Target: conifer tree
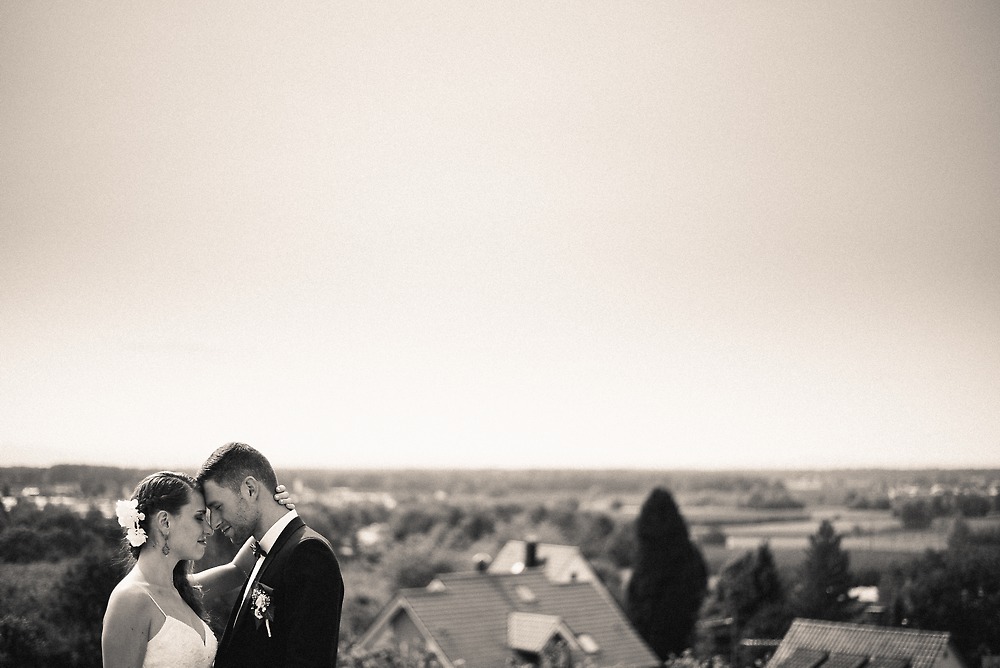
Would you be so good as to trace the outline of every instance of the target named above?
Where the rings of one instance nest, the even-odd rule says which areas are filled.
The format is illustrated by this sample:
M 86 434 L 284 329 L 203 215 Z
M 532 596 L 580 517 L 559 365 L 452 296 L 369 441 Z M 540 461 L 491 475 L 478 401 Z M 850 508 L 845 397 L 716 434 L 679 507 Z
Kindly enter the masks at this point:
M 637 631 L 663 661 L 671 655 L 678 655 L 691 646 L 692 633 L 707 586 L 707 568 L 701 553 L 690 540 L 687 526 L 671 494 L 664 488 L 655 488 L 643 504 L 636 525 L 638 545 L 636 565 L 627 589 L 627 613 Z
M 833 524 L 828 520 L 823 520 L 816 534 L 809 537 L 810 544 L 802 567 L 801 576 L 795 594 L 795 609 L 797 616 L 835 621 L 844 621 L 850 614 L 850 600 L 848 594 L 851 584 L 851 575 L 849 569 L 849 554 L 840 548 L 841 536 L 836 533 Z
M 740 558 L 724 567 L 720 575 L 716 593 L 722 613 L 732 619 L 734 641 L 747 637 L 781 637 L 791 619 L 785 611 L 785 599 L 784 590 L 769 546 L 765 541 L 753 552 L 748 552 Z

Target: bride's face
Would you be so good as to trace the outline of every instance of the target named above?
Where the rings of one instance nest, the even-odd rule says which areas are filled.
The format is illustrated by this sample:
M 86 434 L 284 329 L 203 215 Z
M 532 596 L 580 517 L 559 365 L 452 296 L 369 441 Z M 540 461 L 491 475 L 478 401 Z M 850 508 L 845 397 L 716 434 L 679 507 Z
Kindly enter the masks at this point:
M 189 503 L 179 509 L 178 514 L 171 515 L 170 524 L 169 544 L 172 551 L 176 551 L 177 555 L 180 559 L 199 560 L 204 556 L 207 545 L 207 537 L 214 532 L 209 523 L 204 497 L 200 492 L 191 491 Z

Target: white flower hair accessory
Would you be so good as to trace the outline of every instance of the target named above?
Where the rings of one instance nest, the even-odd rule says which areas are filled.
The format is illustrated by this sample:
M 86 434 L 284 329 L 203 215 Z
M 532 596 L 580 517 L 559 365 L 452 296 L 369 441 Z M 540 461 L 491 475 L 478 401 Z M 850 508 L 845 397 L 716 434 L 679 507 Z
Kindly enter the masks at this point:
M 138 511 L 138 499 L 120 500 L 116 502 L 116 513 L 118 520 L 120 526 L 127 529 L 127 540 L 132 547 L 139 547 L 145 543 L 147 539 L 147 533 L 139 526 L 139 522 L 145 518 L 145 514 Z

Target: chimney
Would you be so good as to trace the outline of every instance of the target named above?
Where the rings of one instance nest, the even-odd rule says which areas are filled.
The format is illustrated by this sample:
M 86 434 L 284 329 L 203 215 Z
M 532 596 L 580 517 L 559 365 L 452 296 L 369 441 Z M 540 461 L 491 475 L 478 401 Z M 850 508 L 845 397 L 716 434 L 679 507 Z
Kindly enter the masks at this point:
M 525 559 L 524 564 L 526 568 L 538 567 L 541 563 L 538 558 L 537 551 L 538 544 L 536 539 L 530 538 L 526 541 L 525 548 Z
M 473 558 L 476 572 L 484 573 L 488 571 L 492 559 L 487 553 L 477 553 Z

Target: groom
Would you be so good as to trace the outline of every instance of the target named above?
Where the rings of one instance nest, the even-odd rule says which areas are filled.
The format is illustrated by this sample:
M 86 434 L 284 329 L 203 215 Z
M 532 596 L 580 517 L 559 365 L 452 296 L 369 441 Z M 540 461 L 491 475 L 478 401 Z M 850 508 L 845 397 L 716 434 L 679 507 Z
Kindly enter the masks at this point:
M 252 534 L 262 549 L 234 607 L 216 656 L 215 668 L 294 666 L 320 666 L 332 668 L 336 665 L 337 651 L 344 585 L 338 562 L 329 542 L 318 533 L 307 527 L 297 513 L 276 502 L 269 493 L 276 485 L 276 477 L 270 463 L 261 453 L 245 444 L 231 443 L 217 449 L 202 466 L 197 478 L 203 489 L 213 528 L 223 533 L 236 545 L 242 545 Z

